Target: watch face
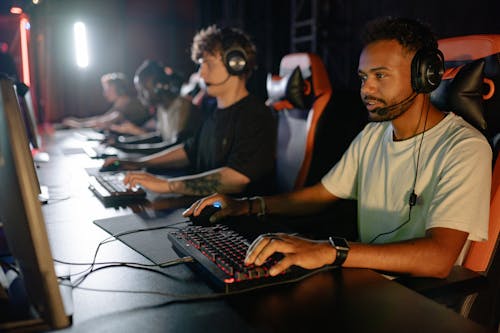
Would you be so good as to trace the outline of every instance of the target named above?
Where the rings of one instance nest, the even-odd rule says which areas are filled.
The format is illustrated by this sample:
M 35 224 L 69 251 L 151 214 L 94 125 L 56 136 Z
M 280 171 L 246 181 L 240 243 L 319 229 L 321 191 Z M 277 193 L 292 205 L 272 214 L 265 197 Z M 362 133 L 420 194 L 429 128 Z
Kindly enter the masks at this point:
M 338 237 L 332 237 L 332 240 L 335 247 L 339 247 L 349 249 L 349 246 L 347 241 L 346 240 L 346 239 Z

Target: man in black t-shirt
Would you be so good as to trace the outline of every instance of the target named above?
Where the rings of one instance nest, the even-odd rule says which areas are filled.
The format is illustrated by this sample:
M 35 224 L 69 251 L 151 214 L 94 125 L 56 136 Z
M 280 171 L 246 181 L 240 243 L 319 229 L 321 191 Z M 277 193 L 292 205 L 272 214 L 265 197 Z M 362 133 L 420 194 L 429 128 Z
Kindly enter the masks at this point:
M 158 193 L 177 193 L 189 195 L 207 195 L 215 192 L 230 193 L 240 193 L 244 192 L 255 193 L 269 192 L 271 188 L 274 165 L 276 141 L 276 125 L 273 115 L 263 102 L 248 92 L 245 83 L 255 66 L 256 50 L 248 36 L 239 30 L 230 28 L 222 29 L 211 25 L 194 36 L 192 48 L 192 59 L 199 64 L 199 75 L 208 95 L 213 97 L 214 106 L 206 105 L 203 109 L 207 108 L 207 118 L 196 135 L 182 144 L 156 154 L 133 161 L 115 160 L 107 160 L 107 164 L 118 163 L 121 169 L 133 169 L 145 167 L 163 168 L 167 169 L 191 167 L 193 174 L 177 178 L 162 178 L 143 172 L 129 172 L 123 181 L 130 186 L 140 185 Z

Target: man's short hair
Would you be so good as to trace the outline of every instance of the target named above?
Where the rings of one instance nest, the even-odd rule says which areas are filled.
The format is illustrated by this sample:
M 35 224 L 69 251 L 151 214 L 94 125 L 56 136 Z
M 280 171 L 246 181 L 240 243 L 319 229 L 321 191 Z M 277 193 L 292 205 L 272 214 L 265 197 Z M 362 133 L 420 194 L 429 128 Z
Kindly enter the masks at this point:
M 248 76 L 256 66 L 256 47 L 248 35 L 241 30 L 236 28 L 220 28 L 215 25 L 213 25 L 199 31 L 194 37 L 191 49 L 191 59 L 197 64 L 205 52 L 212 55 L 223 54 L 231 48 L 242 48 L 246 55 L 247 68 L 249 70 L 244 74 Z
M 405 18 L 382 17 L 371 21 L 367 23 L 361 35 L 363 46 L 365 46 L 373 42 L 381 40 L 397 40 L 408 52 L 414 52 L 424 48 L 427 49 L 437 49 L 438 45 L 436 37 L 428 25 L 416 20 Z
M 101 76 L 101 81 L 103 84 L 105 83 L 109 85 L 113 85 L 116 89 L 116 93 L 121 96 L 123 95 L 127 95 L 130 91 L 130 85 L 126 75 L 120 72 L 114 72 L 112 73 L 108 73 Z

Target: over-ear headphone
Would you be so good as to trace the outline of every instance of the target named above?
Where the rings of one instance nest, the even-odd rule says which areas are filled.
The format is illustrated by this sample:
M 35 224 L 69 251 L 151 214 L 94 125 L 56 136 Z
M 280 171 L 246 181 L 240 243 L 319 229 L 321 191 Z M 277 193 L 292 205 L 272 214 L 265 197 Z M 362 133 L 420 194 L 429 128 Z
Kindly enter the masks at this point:
M 167 94 L 178 95 L 180 92 L 180 87 L 167 83 L 160 83 L 160 82 L 155 84 L 154 93 L 158 95 L 163 94 Z
M 162 73 L 161 77 L 157 78 L 158 82 L 155 82 L 154 93 L 157 95 L 161 95 L 166 94 L 172 96 L 172 95 L 176 96 L 180 94 L 180 90 L 182 85 L 182 78 L 178 75 L 174 73 L 170 74 Z
M 428 49 L 424 48 L 417 51 L 413 58 L 411 65 L 411 82 L 413 90 L 417 93 L 430 93 L 439 86 L 444 72 L 444 57 L 441 51 L 437 49 Z
M 231 47 L 223 53 L 222 59 L 225 66 L 227 70 L 230 75 L 240 76 L 248 71 L 248 66 L 247 55 L 243 48 L 239 47 Z

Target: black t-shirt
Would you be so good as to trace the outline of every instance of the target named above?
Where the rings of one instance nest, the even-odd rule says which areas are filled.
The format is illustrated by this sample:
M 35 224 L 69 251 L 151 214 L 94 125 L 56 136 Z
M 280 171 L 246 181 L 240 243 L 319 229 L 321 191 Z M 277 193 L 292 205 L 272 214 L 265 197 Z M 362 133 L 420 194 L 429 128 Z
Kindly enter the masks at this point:
M 216 104 L 209 108 L 207 117 L 196 136 L 187 140 L 184 147 L 194 172 L 199 173 L 226 166 L 231 168 L 247 176 L 251 182 L 245 192 L 249 194 L 260 194 L 269 193 L 274 190 L 274 177 L 276 138 L 277 129 L 276 122 L 271 110 L 261 101 L 253 95 L 249 95 L 234 104 L 224 109 L 217 109 Z

